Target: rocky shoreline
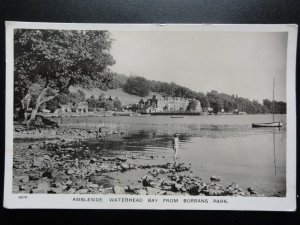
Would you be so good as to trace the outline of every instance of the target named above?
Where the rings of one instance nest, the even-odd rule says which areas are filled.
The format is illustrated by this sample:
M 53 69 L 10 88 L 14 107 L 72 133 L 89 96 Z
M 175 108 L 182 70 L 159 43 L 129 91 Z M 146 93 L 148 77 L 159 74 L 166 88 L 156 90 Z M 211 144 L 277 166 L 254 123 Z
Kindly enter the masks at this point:
M 104 157 L 97 154 L 86 145 L 86 141 L 90 139 L 93 140 L 97 137 L 97 132 L 83 129 L 58 128 L 42 129 L 43 128 L 28 130 L 21 127 L 15 127 L 14 138 L 13 177 L 13 193 L 29 193 L 78 194 L 119 194 L 142 195 L 183 195 L 218 196 L 263 196 L 250 187 L 243 191 L 235 182 L 225 188 L 221 183 L 221 178 L 216 176 L 210 176 L 210 182 L 204 182 L 199 176 L 194 176 L 190 167 L 182 163 L 176 164 L 165 162 L 160 164 L 156 164 L 156 156 L 147 156 L 150 163 L 147 164 L 139 162 L 141 158 L 145 158 L 146 156 L 135 155 L 120 157 Z M 125 133 L 116 131 L 103 134 L 103 139 L 109 139 L 122 136 Z M 112 179 L 117 181 L 120 176 L 130 178 L 127 183 L 123 183 L 111 182 Z

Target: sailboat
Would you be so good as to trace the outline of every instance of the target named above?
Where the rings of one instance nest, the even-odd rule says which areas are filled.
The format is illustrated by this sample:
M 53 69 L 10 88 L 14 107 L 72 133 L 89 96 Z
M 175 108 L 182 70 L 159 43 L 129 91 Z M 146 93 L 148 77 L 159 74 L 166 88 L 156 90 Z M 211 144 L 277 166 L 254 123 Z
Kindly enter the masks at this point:
M 272 107 L 273 115 L 273 122 L 263 123 L 252 123 L 252 127 L 254 128 L 265 127 L 281 127 L 283 126 L 283 122 L 282 121 L 276 122 L 274 120 L 274 91 L 275 83 L 275 79 L 274 77 L 273 84 L 273 103 Z

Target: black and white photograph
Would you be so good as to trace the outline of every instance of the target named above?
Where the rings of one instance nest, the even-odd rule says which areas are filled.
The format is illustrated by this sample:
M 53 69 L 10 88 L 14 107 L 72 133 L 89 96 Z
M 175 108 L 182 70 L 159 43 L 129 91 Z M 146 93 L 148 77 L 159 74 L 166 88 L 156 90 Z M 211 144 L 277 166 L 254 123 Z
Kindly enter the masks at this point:
M 295 54 L 297 26 L 290 25 L 242 25 L 238 26 L 164 25 L 63 25 L 7 22 L 7 49 L 6 132 L 6 159 L 5 190 L 8 195 L 6 204 L 16 208 L 18 204 L 30 208 L 30 198 L 35 207 L 47 208 L 48 201 L 52 202 L 48 206 L 72 208 L 133 208 L 154 208 L 156 203 L 158 208 L 223 209 L 229 204 L 234 209 L 246 209 L 293 210 L 295 206 L 296 152 L 295 125 Z M 87 204 L 91 202 L 90 206 L 79 205 L 83 202 Z M 60 199 L 70 199 L 55 204 Z M 23 203 L 16 203 L 24 197 Z

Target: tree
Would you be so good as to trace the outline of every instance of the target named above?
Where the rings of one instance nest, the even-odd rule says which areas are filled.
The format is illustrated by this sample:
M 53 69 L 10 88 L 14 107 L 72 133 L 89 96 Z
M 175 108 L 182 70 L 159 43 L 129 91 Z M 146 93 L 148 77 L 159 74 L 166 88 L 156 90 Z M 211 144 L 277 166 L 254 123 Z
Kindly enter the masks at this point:
M 141 99 L 140 98 L 139 105 L 144 105 L 144 103 L 145 103 L 143 99 Z
M 223 107 L 223 103 L 220 96 L 218 92 L 214 90 L 211 90 L 213 91 L 207 93 L 207 95 L 210 107 L 213 109 L 214 113 L 216 113 L 220 112 Z
M 131 110 L 135 112 L 139 110 L 139 106 L 137 104 L 133 104 L 131 107 Z
M 263 107 L 264 105 L 267 110 L 267 112 L 272 112 L 272 101 L 271 101 L 267 99 L 263 99 Z
M 126 84 L 127 80 L 128 79 L 126 75 L 121 74 L 113 73 L 112 80 L 107 83 L 107 87 L 110 89 L 114 89 L 121 88 Z
M 99 101 L 104 101 L 105 99 L 105 94 L 103 93 L 101 93 L 98 98 Z
M 130 77 L 129 77 L 126 83 L 123 88 L 124 91 L 130 94 L 137 95 L 143 97 L 149 95 L 150 89 L 150 83 L 145 78 L 138 76 L 132 76 Z
M 114 61 L 109 52 L 111 47 L 112 39 L 107 31 L 88 31 L 66 30 L 41 30 L 19 29 L 14 32 L 14 54 L 15 58 L 14 71 L 15 107 L 18 107 L 19 103 L 24 97 L 31 83 L 37 83 L 42 87 L 36 98 L 29 122 L 34 119 L 39 107 L 44 103 L 54 98 L 60 94 L 67 92 L 70 86 L 79 86 L 83 88 L 90 88 L 101 84 L 107 82 L 112 78 L 108 66 L 114 65 Z
M 198 101 L 193 99 L 193 100 L 190 101 L 188 107 L 187 106 L 187 111 L 195 111 L 197 107 L 198 103 Z
M 82 101 L 80 102 L 85 101 L 85 92 L 79 89 L 78 88 L 77 92 L 79 95 L 79 100 Z
M 114 105 L 112 101 L 108 101 L 104 102 L 104 107 L 106 111 L 113 110 L 114 109 Z
M 97 107 L 98 104 L 99 106 L 98 100 L 96 100 L 94 95 L 91 96 L 91 97 L 86 100 L 88 104 L 89 111 L 95 111 Z
M 114 103 L 113 101 L 114 108 L 115 108 L 120 111 L 122 109 L 122 105 L 120 100 L 119 99 L 115 99 Z

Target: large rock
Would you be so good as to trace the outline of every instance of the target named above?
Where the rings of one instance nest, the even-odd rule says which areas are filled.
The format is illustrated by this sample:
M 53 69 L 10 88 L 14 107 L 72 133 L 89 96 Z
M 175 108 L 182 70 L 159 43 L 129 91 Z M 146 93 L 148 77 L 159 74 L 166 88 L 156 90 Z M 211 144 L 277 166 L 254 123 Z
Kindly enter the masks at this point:
M 112 186 L 112 180 L 107 178 L 105 178 L 102 176 L 91 175 L 90 177 L 89 175 L 89 180 L 90 182 L 95 183 L 104 187 L 108 187 Z
M 52 189 L 51 187 L 48 193 L 59 194 L 63 193 L 63 188 L 61 187 L 53 187 Z
M 201 193 L 202 193 L 209 196 L 220 196 L 225 195 L 226 192 L 225 191 L 222 185 L 215 183 L 210 183 L 210 184 L 206 186 L 203 189 L 202 187 Z
M 71 189 L 67 190 L 67 194 L 73 194 L 77 191 L 76 190 L 75 188 L 69 188 Z
M 199 194 L 201 190 L 200 190 L 198 185 L 192 184 L 188 185 L 186 185 L 185 188 L 190 195 L 199 195 Z
M 233 183 L 227 187 L 226 190 L 225 189 L 227 195 L 234 195 L 238 194 L 239 190 L 239 186 L 235 183 Z
M 75 173 L 75 171 L 71 169 L 69 169 L 66 171 L 67 175 L 71 175 Z
M 72 152 L 76 151 L 75 148 L 71 147 L 68 147 L 63 150 L 65 151 Z
M 217 176 L 213 176 L 209 179 L 213 182 L 220 182 L 221 180 L 221 178 Z
M 99 186 L 100 185 L 96 184 L 89 182 L 88 184 L 87 182 L 87 187 L 90 188 L 99 188 Z
M 97 160 L 96 158 L 92 158 L 90 161 L 90 163 L 94 163 L 98 161 Z
M 179 192 L 183 186 L 181 184 L 175 183 L 176 184 L 172 185 L 172 191 L 177 192 Z
M 53 168 L 50 168 L 46 170 L 42 175 L 42 177 L 46 177 L 50 179 L 55 179 L 57 178 L 59 174 L 57 170 Z
M 44 166 L 43 158 L 42 157 L 38 157 L 33 159 L 33 163 L 32 166 L 35 167 L 40 167 Z
M 113 189 L 114 193 L 117 194 L 125 194 L 125 192 L 124 188 L 118 186 L 114 186 Z
M 48 193 L 49 190 L 50 192 L 50 185 L 47 181 L 43 181 L 43 180 L 39 182 L 37 186 L 37 188 L 32 189 L 31 192 L 34 193 Z
M 19 176 L 15 177 L 16 180 L 22 183 L 26 183 L 29 182 L 29 176 L 27 175 L 22 175 L 24 176 Z
M 19 190 L 22 190 L 20 191 L 25 190 L 26 190 L 26 191 L 31 189 L 31 186 L 27 184 L 24 184 L 19 186 Z
M 142 188 L 138 186 L 128 185 L 126 186 L 125 186 L 124 190 L 126 191 L 124 192 L 133 193 L 134 193 L 134 191 L 139 189 Z
M 117 157 L 116 160 L 123 162 L 127 161 L 127 158 L 123 157 Z
M 40 179 L 41 178 L 40 173 L 31 173 L 29 176 L 29 180 L 34 181 L 36 181 Z
M 15 185 L 13 185 L 12 193 L 13 192 L 14 193 L 18 193 L 20 190 L 19 186 Z
M 134 191 L 135 194 L 140 195 L 147 195 L 147 191 L 143 189 L 138 189 Z
M 148 187 L 146 188 L 147 194 L 148 195 L 157 195 L 161 193 L 161 190 L 154 188 Z
M 150 184 L 153 180 L 153 176 L 149 175 L 144 175 L 146 176 L 142 177 L 142 180 L 143 186 L 148 187 L 146 186 L 150 186 Z
M 86 189 L 79 189 L 79 190 L 74 193 L 76 194 L 85 194 L 90 190 Z
M 83 179 L 74 179 L 73 182 L 73 187 L 76 187 L 77 189 L 81 189 L 86 187 L 87 183 L 87 181 Z
M 251 195 L 256 195 L 257 193 L 252 187 L 248 187 L 247 190 Z
M 127 163 L 123 163 L 119 166 L 121 166 L 121 170 L 122 172 L 126 171 L 130 169 L 130 167 Z

